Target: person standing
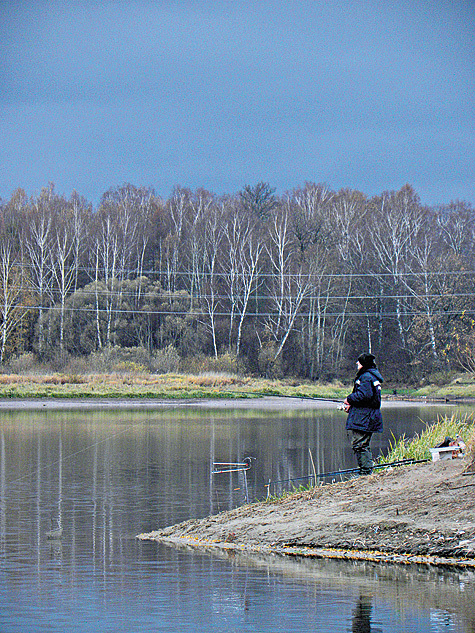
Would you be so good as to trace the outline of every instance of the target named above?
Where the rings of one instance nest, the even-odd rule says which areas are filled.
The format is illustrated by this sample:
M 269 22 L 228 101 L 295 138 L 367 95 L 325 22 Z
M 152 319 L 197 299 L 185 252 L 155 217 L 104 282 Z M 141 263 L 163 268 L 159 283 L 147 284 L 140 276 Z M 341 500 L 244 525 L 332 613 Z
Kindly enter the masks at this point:
M 347 396 L 344 402 L 344 407 L 348 415 L 346 423 L 346 429 L 351 435 L 351 443 L 352 449 L 356 456 L 360 475 L 371 474 L 373 469 L 372 455 L 370 445 L 372 434 L 383 430 L 383 422 L 381 412 L 381 385 L 383 381 L 382 375 L 376 367 L 374 354 L 364 353 L 359 356 L 357 362 L 357 370 L 352 393 Z

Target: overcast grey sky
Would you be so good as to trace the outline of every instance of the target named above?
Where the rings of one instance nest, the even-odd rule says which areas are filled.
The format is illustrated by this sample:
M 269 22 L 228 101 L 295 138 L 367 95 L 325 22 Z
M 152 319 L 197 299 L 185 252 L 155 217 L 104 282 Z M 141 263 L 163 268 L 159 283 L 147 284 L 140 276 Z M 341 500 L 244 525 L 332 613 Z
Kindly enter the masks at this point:
M 151 187 L 166 198 L 175 185 L 206 188 L 217 193 L 234 193 L 247 184 L 267 181 L 281 193 L 310 181 L 326 183 L 331 189 L 354 188 L 370 195 L 412 184 L 425 204 L 444 203 L 456 198 L 475 203 L 475 90 L 475 1 L 461 0 L 154 0 L 0 0 L 0 196 L 6 201 L 18 186 L 31 195 L 53 181 L 58 192 L 69 196 L 74 189 L 96 204 L 104 191 L 127 182 Z

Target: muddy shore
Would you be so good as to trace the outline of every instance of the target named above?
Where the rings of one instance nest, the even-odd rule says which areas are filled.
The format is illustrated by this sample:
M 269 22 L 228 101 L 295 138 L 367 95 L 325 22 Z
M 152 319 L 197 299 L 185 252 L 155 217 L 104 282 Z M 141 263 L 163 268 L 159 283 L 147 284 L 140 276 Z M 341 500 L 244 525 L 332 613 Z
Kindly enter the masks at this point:
M 401 467 L 346 481 L 318 487 L 307 492 L 294 494 L 277 501 L 248 504 L 232 510 L 198 520 L 192 520 L 139 535 L 138 539 L 156 541 L 178 547 L 194 547 L 216 551 L 281 554 L 289 556 L 352 559 L 402 563 L 418 563 L 475 568 L 475 475 L 466 474 L 468 462 L 462 458 Z

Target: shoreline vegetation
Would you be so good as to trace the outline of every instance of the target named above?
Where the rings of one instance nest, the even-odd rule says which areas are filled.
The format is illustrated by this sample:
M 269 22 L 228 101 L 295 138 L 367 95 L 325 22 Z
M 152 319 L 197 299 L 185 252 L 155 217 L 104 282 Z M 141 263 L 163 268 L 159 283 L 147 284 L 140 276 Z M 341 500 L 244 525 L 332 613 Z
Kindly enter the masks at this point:
M 265 396 L 342 400 L 350 390 L 350 385 L 339 381 L 321 383 L 291 379 L 273 380 L 225 373 L 181 374 L 176 373 L 156 374 L 128 372 L 121 373 L 72 374 L 68 373 L 28 374 L 0 374 L 0 398 L 34 399 L 43 398 L 84 398 L 183 399 L 257 398 Z M 475 374 L 462 374 L 448 383 L 439 385 L 433 384 L 420 387 L 390 387 L 383 390 L 383 399 L 388 400 L 456 401 L 475 400 Z
M 454 415 L 440 417 L 436 423 L 427 424 L 425 429 L 411 438 L 407 438 L 404 434 L 398 438 L 393 437 L 386 456 L 380 456 L 376 463 L 381 464 L 390 464 L 394 462 L 405 460 L 416 460 L 431 459 L 430 449 L 436 447 L 447 438 L 454 440 L 459 436 L 466 445 L 466 452 L 468 460 L 473 459 L 469 470 L 475 470 L 475 419 L 474 414 Z

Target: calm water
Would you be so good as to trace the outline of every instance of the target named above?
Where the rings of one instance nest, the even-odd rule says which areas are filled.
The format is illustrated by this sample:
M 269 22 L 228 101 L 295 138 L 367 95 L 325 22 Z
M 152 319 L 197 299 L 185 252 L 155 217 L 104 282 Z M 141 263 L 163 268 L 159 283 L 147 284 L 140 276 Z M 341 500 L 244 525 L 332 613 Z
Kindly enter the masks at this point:
M 136 534 L 239 505 L 244 502 L 245 484 L 241 473 L 210 475 L 212 462 L 239 461 L 248 456 L 255 457 L 247 477 L 249 498 L 264 499 L 270 479 L 273 491 L 311 473 L 310 451 L 319 473 L 355 466 L 344 430 L 344 414 L 333 409 L 299 410 L 248 410 L 187 405 L 152 409 L 0 410 L 0 633 L 113 631 L 248 632 L 407 632 L 475 631 L 475 577 L 474 573 L 326 561 L 304 561 L 244 555 L 212 555 L 135 540 Z M 409 407 L 384 410 L 386 433 L 373 444 L 373 453 L 386 450 L 391 433 L 410 435 L 452 408 Z M 46 535 L 59 516 L 63 529 L 62 540 L 47 540 Z

